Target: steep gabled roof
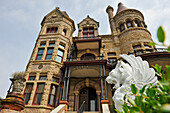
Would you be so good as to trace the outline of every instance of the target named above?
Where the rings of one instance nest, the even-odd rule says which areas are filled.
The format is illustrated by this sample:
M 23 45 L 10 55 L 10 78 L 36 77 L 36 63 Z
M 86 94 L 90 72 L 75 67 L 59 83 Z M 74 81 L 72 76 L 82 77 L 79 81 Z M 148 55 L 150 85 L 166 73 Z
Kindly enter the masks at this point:
M 87 16 L 87 17 L 81 21 L 78 25 L 78 26 L 83 22 L 90 19 L 91 20 L 96 23 L 97 23 L 98 28 L 99 26 L 99 22 L 98 22 L 92 18 L 88 15 Z
M 57 8 L 56 6 L 56 8 L 46 15 L 43 19 L 41 23 L 41 25 L 42 25 L 46 18 L 47 17 L 51 15 L 55 12 L 56 12 L 56 11 L 64 17 L 71 22 L 72 22 L 74 29 L 75 31 L 75 28 L 74 21 L 70 18 L 66 12 L 67 11 L 60 11 L 58 6 Z

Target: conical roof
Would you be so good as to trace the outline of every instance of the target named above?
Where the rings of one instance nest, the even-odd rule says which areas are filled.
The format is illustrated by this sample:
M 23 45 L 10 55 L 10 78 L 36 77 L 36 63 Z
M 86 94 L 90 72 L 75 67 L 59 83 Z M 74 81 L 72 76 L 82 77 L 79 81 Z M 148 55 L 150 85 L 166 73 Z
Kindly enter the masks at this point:
M 118 5 L 118 8 L 116 14 L 124 10 L 129 9 L 125 6 L 124 5 L 124 4 L 120 2 Z

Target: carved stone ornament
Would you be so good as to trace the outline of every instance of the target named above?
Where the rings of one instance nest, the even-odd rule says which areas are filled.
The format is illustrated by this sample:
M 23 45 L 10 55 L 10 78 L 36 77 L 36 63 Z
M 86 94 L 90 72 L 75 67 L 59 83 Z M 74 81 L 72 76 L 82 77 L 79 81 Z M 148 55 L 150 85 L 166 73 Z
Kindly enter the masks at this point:
M 15 77 L 10 79 L 11 80 L 13 85 L 13 89 L 12 92 L 14 92 L 21 93 L 24 87 L 24 83 L 26 80 L 24 77 L 16 76 Z
M 124 103 L 123 99 L 125 95 L 125 94 L 130 97 L 134 98 L 134 96 L 132 96 L 131 87 L 130 89 L 131 84 L 135 84 L 135 86 L 139 89 L 143 89 L 141 88 L 145 85 L 149 86 L 150 84 L 154 85 L 158 83 L 157 77 L 155 76 L 155 72 L 153 68 L 149 68 L 149 65 L 147 61 L 144 61 L 140 58 L 142 57 L 135 57 L 134 55 L 130 55 L 122 54 L 124 55 L 119 55 L 128 63 L 126 63 L 122 61 L 118 61 L 117 65 L 116 65 L 115 69 L 114 69 L 110 72 L 108 78 L 107 76 L 106 81 L 110 84 L 114 84 L 116 85 L 112 88 L 115 88 L 116 90 L 114 94 L 113 98 L 112 98 L 115 104 L 115 108 L 120 111 L 121 111 L 121 108 Z M 122 84 L 122 86 L 119 85 Z

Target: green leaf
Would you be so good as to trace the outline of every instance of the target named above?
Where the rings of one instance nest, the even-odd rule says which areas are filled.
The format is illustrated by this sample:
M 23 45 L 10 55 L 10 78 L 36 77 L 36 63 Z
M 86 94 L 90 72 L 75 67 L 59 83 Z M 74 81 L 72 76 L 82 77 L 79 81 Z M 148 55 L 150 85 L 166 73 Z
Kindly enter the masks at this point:
M 170 79 L 170 65 L 165 65 L 166 69 L 167 67 L 166 74 L 166 78 L 167 80 Z
M 169 45 L 167 49 L 168 51 L 169 53 L 170 51 L 170 47 Z
M 136 106 L 135 102 L 132 98 L 128 97 L 127 96 L 128 101 L 132 106 Z
M 160 26 L 157 31 L 157 35 L 158 39 L 159 42 L 164 43 L 165 39 L 165 33 L 162 27 L 163 26 Z
M 135 94 L 139 91 L 138 90 L 134 84 L 131 84 L 131 90 L 133 94 Z
M 119 110 L 115 109 L 115 110 L 117 113 L 121 113 Z
M 144 92 L 147 85 L 144 85 L 142 89 L 141 88 L 140 92 L 142 95 L 143 93 Z
M 149 46 L 155 46 L 157 44 L 155 42 L 151 42 L 150 41 Z
M 137 107 L 132 107 L 130 108 L 131 112 L 133 111 L 135 113 L 135 112 L 139 112 L 141 110 Z

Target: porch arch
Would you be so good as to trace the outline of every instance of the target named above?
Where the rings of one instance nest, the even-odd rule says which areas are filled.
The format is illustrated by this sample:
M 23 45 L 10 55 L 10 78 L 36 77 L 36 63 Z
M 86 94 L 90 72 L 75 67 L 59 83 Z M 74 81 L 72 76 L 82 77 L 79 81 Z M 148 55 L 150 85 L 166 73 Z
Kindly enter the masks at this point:
M 79 108 L 79 96 L 80 90 L 86 87 L 91 87 L 95 89 L 96 91 L 97 97 L 98 109 L 100 112 L 100 96 L 101 92 L 100 85 L 97 83 L 91 80 L 88 79 L 90 78 L 86 78 L 86 79 L 76 84 L 74 88 L 75 102 L 75 107 L 74 108 L 76 112 Z

